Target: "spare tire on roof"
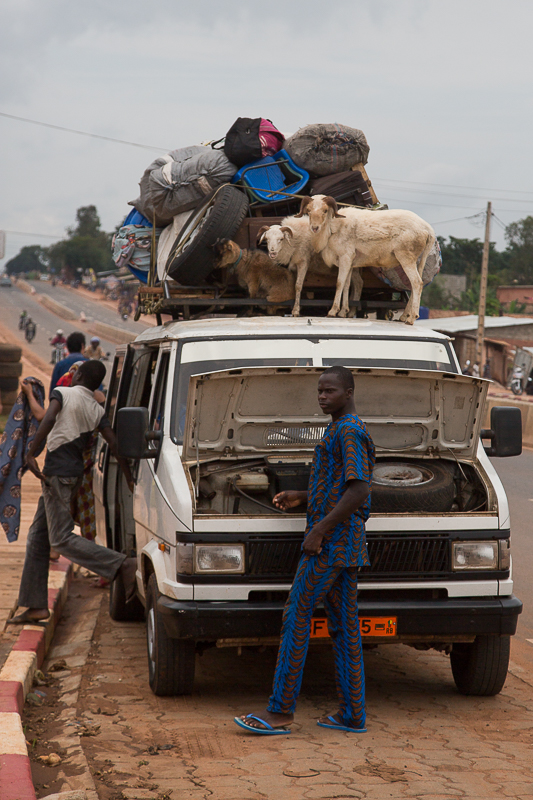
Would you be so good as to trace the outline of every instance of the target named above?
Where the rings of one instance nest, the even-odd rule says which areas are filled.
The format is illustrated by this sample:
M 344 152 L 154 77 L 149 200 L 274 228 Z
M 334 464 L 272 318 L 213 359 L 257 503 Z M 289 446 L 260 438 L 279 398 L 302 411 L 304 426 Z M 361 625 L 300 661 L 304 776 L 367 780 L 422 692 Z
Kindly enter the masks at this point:
M 399 291 L 411 290 L 411 284 L 401 265 L 390 269 L 385 269 L 378 267 L 371 267 L 371 271 L 382 281 L 393 288 Z M 422 275 L 423 286 L 430 284 L 435 277 L 440 272 L 442 265 L 442 259 L 440 247 L 438 239 L 435 239 L 433 246 L 427 258 L 425 266 Z M 420 263 L 420 257 L 417 262 Z
M 0 377 L 6 378 L 11 377 L 19 377 L 22 373 L 22 362 L 0 362 Z
M 241 224 L 247 212 L 249 204 L 245 193 L 236 187 L 227 185 L 219 188 L 209 200 L 193 212 L 181 230 L 167 260 L 166 271 L 169 276 L 181 284 L 190 286 L 200 284 L 215 267 L 215 255 L 213 246 L 218 238 L 232 238 Z
M 377 461 L 374 469 L 371 494 L 371 511 L 375 513 L 394 513 L 419 512 L 436 513 L 449 512 L 454 501 L 455 487 L 452 470 L 445 464 L 434 460 L 429 461 L 413 461 L 408 459 L 401 461 Z
M 22 353 L 21 347 L 14 345 L 6 343 L 0 343 L 0 362 L 11 362 L 9 363 L 21 361 L 20 360 Z
M 331 124 L 312 124 L 300 129 L 285 142 L 284 148 L 296 165 L 301 167 L 314 176 L 324 176 L 342 172 L 350 169 L 356 164 L 366 164 L 368 160 L 369 147 L 364 133 L 360 130 L 336 123 Z

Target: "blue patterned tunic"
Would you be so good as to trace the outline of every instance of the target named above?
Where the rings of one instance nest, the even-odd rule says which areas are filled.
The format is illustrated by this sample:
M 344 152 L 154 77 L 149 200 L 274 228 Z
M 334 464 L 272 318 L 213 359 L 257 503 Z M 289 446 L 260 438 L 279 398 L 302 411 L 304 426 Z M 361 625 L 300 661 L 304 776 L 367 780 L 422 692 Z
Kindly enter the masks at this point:
M 355 414 L 348 414 L 329 424 L 321 441 L 316 448 L 308 488 L 308 502 L 306 534 L 336 506 L 345 491 L 347 482 L 354 479 L 371 483 L 375 456 L 375 448 L 363 422 Z M 364 524 L 370 514 L 370 494 L 357 511 L 327 534 L 323 542 L 323 552 L 328 555 L 328 565 L 345 567 L 369 565 L 365 536 Z

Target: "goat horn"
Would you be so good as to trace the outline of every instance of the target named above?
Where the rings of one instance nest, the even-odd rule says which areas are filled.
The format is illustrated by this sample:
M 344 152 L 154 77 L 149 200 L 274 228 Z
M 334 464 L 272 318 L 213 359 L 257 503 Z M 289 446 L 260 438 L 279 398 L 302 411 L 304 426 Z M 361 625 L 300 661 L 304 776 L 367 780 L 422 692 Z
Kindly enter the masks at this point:
M 270 229 L 270 226 L 262 226 L 258 232 L 257 234 L 256 241 L 259 244 L 263 241 L 265 233 Z
M 290 227 L 286 226 L 279 227 L 281 232 L 289 234 L 292 238 L 293 234 L 293 230 Z
M 295 214 L 294 216 L 298 218 L 300 218 L 306 214 L 306 210 L 308 205 L 312 202 L 313 198 L 308 196 L 302 198 L 300 209 L 299 213 Z
M 327 196 L 323 198 L 323 202 L 330 208 L 333 210 L 333 216 L 338 218 L 343 216 L 338 213 L 338 207 L 335 199 L 331 196 Z

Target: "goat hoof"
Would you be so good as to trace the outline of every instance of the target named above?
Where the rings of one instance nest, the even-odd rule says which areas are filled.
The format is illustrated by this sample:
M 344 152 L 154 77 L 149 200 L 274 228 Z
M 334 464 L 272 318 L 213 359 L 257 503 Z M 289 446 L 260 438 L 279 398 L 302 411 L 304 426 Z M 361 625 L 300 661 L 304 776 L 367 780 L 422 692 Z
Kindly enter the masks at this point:
M 331 308 L 327 315 L 329 317 L 336 317 L 338 313 L 337 310 Z

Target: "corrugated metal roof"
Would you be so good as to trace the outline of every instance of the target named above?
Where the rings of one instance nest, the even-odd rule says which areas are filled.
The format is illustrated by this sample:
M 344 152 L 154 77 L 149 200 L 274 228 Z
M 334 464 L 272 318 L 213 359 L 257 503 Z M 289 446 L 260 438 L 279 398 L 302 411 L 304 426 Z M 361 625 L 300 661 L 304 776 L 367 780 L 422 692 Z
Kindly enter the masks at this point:
M 418 320 L 414 325 L 451 334 L 466 331 L 477 330 L 478 322 L 478 315 L 466 315 L 432 319 Z M 528 325 L 533 325 L 533 318 L 518 318 L 506 316 L 485 316 L 485 329 L 494 329 L 505 327 Z

